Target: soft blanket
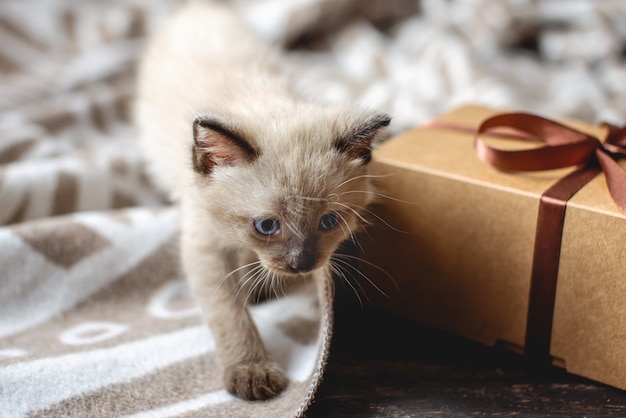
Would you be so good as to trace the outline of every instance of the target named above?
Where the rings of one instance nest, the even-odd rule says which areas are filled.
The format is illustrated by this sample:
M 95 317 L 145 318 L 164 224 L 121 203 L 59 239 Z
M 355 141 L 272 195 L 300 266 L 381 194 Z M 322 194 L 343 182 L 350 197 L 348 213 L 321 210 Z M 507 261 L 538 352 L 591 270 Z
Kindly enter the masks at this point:
M 0 3 L 0 406 L 2 417 L 41 416 L 248 416 L 301 416 L 314 398 L 327 359 L 332 328 L 332 294 L 329 288 L 320 302 L 311 289 L 253 307 L 253 315 L 274 358 L 285 367 L 292 382 L 284 395 L 267 402 L 241 402 L 224 391 L 210 333 L 188 292 L 177 258 L 178 211 L 155 189 L 145 174 L 129 112 L 133 94 L 134 67 L 145 40 L 180 2 L 166 0 L 6 0 Z M 231 0 L 232 5 L 258 34 L 288 50 L 290 67 L 302 89 L 327 100 L 348 100 L 386 111 L 395 116 L 392 133 L 413 126 L 457 104 L 469 102 L 529 110 L 550 115 L 623 122 L 626 111 L 626 1 L 437 0 Z

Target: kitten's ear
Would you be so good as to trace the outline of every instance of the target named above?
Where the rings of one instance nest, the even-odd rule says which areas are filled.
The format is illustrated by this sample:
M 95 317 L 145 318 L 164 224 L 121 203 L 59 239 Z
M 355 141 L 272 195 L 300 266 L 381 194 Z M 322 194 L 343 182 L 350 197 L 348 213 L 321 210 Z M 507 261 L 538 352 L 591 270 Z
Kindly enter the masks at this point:
M 193 152 L 193 166 L 196 171 L 201 174 L 210 174 L 216 166 L 222 166 L 235 165 L 241 162 L 250 161 L 258 156 L 258 150 L 239 134 L 218 121 L 212 119 L 200 117 L 196 119 L 193 124 L 193 133 L 194 137 Z
M 364 165 L 370 162 L 373 148 L 384 141 L 386 138 L 385 128 L 391 123 L 391 117 L 382 113 L 375 113 L 355 125 L 350 129 L 335 143 L 335 147 L 350 158 L 356 160 L 360 160 Z

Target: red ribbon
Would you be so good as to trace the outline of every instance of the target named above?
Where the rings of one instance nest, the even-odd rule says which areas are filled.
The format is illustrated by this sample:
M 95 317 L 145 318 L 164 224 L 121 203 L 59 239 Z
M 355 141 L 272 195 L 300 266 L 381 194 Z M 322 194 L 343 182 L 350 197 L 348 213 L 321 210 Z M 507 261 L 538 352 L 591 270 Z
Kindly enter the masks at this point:
M 475 150 L 480 159 L 499 169 L 509 171 L 528 171 L 547 170 L 575 166 L 579 168 L 558 181 L 541 196 L 535 241 L 525 344 L 525 353 L 538 361 L 550 362 L 550 345 L 558 269 L 566 203 L 572 196 L 600 172 L 604 172 L 610 194 L 621 210 L 626 216 L 626 173 L 615 161 L 626 156 L 626 127 L 620 128 L 605 124 L 607 134 L 604 141 L 556 122 L 534 115 L 523 113 L 507 113 L 486 119 L 478 128 L 475 139 Z M 482 139 L 481 134 L 498 133 L 503 128 L 512 128 L 520 135 L 504 135 L 515 139 L 544 142 L 545 146 L 533 149 L 509 151 L 492 148 Z

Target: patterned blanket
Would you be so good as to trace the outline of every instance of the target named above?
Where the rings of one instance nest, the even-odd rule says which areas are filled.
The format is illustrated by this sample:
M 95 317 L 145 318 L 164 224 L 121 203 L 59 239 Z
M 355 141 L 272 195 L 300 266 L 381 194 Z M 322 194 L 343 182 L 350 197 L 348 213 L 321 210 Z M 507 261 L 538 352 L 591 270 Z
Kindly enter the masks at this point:
M 329 289 L 319 303 L 310 288 L 254 307 L 253 315 L 272 355 L 287 371 L 292 383 L 284 394 L 272 401 L 245 403 L 224 392 L 210 332 L 188 292 L 177 258 L 178 211 L 159 194 L 145 175 L 129 110 L 133 97 L 134 67 L 144 42 L 179 2 L 172 0 L 81 0 L 6 0 L 0 3 L 0 409 L 2 417 L 41 416 L 255 416 L 297 416 L 305 413 L 323 373 L 332 329 L 332 298 Z M 519 108 L 555 115 L 623 122 L 626 111 L 626 66 L 624 58 L 626 3 L 620 0 L 590 1 L 473 0 L 469 1 L 411 0 L 231 0 L 232 5 L 258 34 L 288 50 L 292 70 L 304 90 L 332 100 L 350 100 L 394 114 L 393 132 L 401 131 L 457 104 L 468 102 Z

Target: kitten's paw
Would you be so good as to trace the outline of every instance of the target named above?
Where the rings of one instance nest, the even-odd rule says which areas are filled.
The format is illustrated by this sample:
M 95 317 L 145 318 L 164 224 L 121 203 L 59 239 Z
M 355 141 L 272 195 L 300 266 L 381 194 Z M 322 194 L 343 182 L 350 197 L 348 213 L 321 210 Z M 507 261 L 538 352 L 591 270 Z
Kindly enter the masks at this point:
M 263 362 L 259 363 L 242 363 L 226 368 L 224 375 L 225 384 L 227 391 L 244 400 L 264 400 L 272 398 L 276 396 L 284 390 L 288 384 L 288 380 L 280 368 L 274 362 Z

